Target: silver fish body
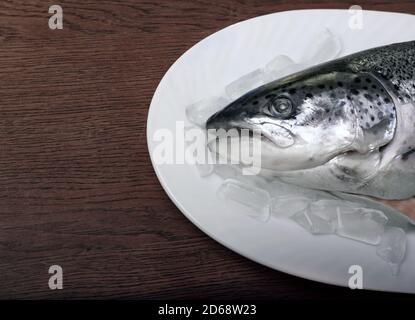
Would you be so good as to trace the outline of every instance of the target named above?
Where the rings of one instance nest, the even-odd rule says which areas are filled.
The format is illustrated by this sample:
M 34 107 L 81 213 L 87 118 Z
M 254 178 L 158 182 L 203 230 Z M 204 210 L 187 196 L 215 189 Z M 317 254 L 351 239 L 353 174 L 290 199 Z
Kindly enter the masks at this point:
M 310 188 L 375 196 L 384 199 L 403 199 L 415 196 L 415 40 L 371 49 L 322 64 L 264 85 L 244 95 L 211 117 L 207 122 L 207 129 L 238 129 L 261 130 L 261 167 L 264 174 L 276 176 L 284 181 Z

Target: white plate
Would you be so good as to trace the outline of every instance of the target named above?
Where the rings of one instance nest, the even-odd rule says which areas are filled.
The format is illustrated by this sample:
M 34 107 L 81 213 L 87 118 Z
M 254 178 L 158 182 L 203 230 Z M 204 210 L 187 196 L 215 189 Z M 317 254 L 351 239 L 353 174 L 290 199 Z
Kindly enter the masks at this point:
M 159 142 L 153 140 L 155 131 L 163 128 L 175 132 L 176 121 L 185 121 L 185 106 L 201 99 L 221 93 L 226 85 L 241 76 L 262 66 L 277 54 L 284 54 L 299 60 L 310 40 L 327 27 L 335 34 L 340 36 L 343 46 L 343 55 L 348 54 L 372 47 L 415 39 L 415 17 L 411 15 L 383 12 L 363 11 L 363 29 L 351 29 L 349 25 L 350 13 L 346 10 L 302 10 L 270 14 L 241 22 L 226 28 L 206 38 L 187 51 L 175 62 L 162 79 L 153 97 L 148 115 L 147 134 L 150 156 Z M 397 277 L 391 274 L 390 267 L 377 256 L 375 247 L 332 235 L 313 236 L 296 224 L 288 220 L 272 218 L 266 224 L 231 211 L 215 194 L 221 181 L 217 176 L 201 178 L 194 166 L 183 164 L 156 165 L 152 156 L 154 168 L 163 187 L 176 206 L 198 227 L 215 240 L 244 256 L 272 268 L 301 277 L 327 283 L 347 286 L 350 275 L 348 271 L 351 265 L 360 265 L 363 270 L 363 288 L 368 289 L 404 292 L 415 292 L 415 234 L 409 234 L 406 258 Z

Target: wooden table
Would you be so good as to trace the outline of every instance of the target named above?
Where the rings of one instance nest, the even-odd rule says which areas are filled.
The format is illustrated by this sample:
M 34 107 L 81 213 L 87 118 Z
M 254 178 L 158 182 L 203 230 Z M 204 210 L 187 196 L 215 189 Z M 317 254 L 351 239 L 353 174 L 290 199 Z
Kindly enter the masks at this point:
M 171 64 L 185 51 L 201 39 L 236 22 L 267 13 L 300 8 L 349 8 L 353 1 L 238 1 L 200 0 L 196 1 L 72 0 L 55 2 L 40 0 L 10 0 L 0 2 L 0 275 L 0 298 L 129 298 L 138 299 L 191 298 L 268 298 L 311 299 L 395 297 L 390 295 L 350 290 L 316 283 L 291 276 L 269 269 L 233 253 L 205 235 L 187 220 L 172 203 L 162 189 L 151 166 L 147 148 L 145 130 L 148 107 L 156 86 Z M 387 1 L 364 1 L 364 8 L 415 13 L 415 3 L 411 1 Z M 64 290 L 50 290 L 48 286 L 48 267 L 55 264 L 62 266 L 64 274 Z M 50 4 L 61 4 L 64 11 L 64 30 L 50 30 L 48 26 Z

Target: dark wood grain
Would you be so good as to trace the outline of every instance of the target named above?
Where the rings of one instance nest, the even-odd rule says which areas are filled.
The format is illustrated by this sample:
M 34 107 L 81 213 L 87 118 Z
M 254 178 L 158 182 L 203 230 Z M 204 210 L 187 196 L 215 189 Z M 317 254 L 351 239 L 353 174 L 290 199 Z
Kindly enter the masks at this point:
M 351 1 L 231 1 L 205 0 L 189 1 L 87 0 L 53 2 L 40 0 L 2 0 L 0 6 L 0 298 L 122 298 L 145 299 L 182 298 L 289 298 L 293 299 L 372 298 L 387 295 L 364 292 L 358 292 L 311 282 L 274 271 L 239 256 L 210 239 L 189 222 L 170 201 L 162 189 L 150 164 L 145 137 L 145 129 L 148 107 L 155 88 L 170 65 L 186 50 L 201 39 L 226 26 L 251 17 L 278 11 L 303 8 L 349 8 Z M 378 1 L 364 1 L 363 8 L 415 13 L 415 1 Z M 48 6 L 60 3 L 64 9 L 64 30 L 54 31 L 48 29 Z M 48 288 L 48 266 L 58 264 L 64 268 L 64 289 L 52 291 Z

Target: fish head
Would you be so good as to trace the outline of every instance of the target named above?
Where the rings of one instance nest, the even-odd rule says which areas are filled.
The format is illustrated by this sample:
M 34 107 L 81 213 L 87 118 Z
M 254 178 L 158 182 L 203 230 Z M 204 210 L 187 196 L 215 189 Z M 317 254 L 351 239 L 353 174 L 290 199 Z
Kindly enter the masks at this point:
M 364 111 L 376 102 L 364 89 L 361 81 L 355 81 L 359 77 L 354 74 L 342 72 L 328 72 L 318 73 L 313 72 L 297 74 L 275 81 L 249 92 L 209 118 L 206 125 L 207 129 L 239 130 L 244 129 L 260 133 L 261 151 L 261 164 L 263 168 L 282 171 L 312 168 L 322 164 L 339 155 L 348 152 L 367 152 L 386 143 L 393 135 L 393 118 L 386 116 L 381 128 L 374 128 L 378 124 L 373 121 L 369 121 L 372 115 Z M 218 148 L 211 144 L 211 150 L 218 152 Z M 371 77 L 370 82 L 378 82 L 375 78 Z M 385 135 L 385 131 L 389 130 L 389 134 Z M 378 112 L 375 107 L 374 113 Z

